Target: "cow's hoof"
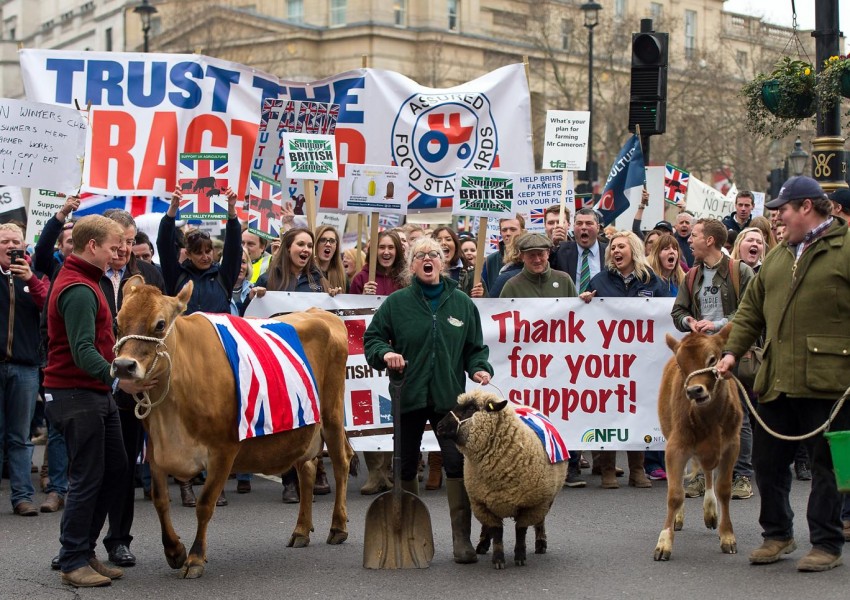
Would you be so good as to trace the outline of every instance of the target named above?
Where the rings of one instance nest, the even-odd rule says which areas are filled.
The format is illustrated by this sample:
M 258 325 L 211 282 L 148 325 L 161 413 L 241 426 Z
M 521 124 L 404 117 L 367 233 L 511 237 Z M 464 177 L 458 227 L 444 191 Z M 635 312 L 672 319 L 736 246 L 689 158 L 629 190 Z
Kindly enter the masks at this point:
M 199 578 L 203 575 L 204 569 L 204 565 L 192 564 L 193 565 L 187 564 L 183 566 L 181 573 L 183 578 L 188 579 L 195 579 Z
M 723 553 L 728 554 L 737 554 L 737 547 L 736 540 L 732 539 L 733 540 L 721 541 L 721 549 Z
M 683 530 L 684 520 L 674 520 L 674 531 L 679 531 Z
M 718 518 L 716 514 L 711 515 L 706 513 L 704 520 L 705 526 L 709 529 L 717 529 L 718 523 Z
M 299 548 L 307 547 L 310 541 L 308 536 L 293 534 L 290 539 L 287 545 L 288 547 Z
M 546 554 L 547 550 L 547 540 L 535 540 L 535 554 Z
M 492 562 L 494 569 L 505 569 L 505 560 L 504 553 L 494 550 L 493 555 Z
M 348 536 L 348 532 L 336 529 L 331 529 L 328 536 L 327 540 L 327 544 L 336 545 L 341 544 L 347 540 Z
M 514 560 L 514 564 L 517 566 L 525 566 L 526 564 L 526 559 L 525 555 L 521 556 L 522 557 L 518 556 L 515 555 Z
M 488 554 L 490 547 L 490 543 L 489 539 L 487 540 L 480 541 L 476 547 L 476 553 L 482 555 Z
M 166 560 L 171 569 L 179 569 L 183 567 L 187 559 L 187 554 L 184 546 L 181 543 L 178 548 L 173 552 L 166 552 Z
M 668 561 L 671 555 L 671 550 L 659 547 L 656 547 L 654 554 L 654 561 Z

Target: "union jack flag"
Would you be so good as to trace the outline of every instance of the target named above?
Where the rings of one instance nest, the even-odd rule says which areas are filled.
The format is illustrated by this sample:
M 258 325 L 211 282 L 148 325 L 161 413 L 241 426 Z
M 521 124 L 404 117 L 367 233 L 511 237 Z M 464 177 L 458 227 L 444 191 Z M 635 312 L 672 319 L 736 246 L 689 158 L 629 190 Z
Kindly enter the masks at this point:
M 244 319 L 226 314 L 199 313 L 208 319 L 216 330 L 231 366 L 236 383 L 239 421 L 238 425 L 239 439 L 243 440 L 294 429 L 321 422 L 316 381 L 294 327 L 280 321 L 261 319 Z
M 501 235 L 494 235 L 489 238 L 489 248 L 494 251 L 499 251 L 499 244 L 501 240 Z
M 268 239 L 277 239 L 281 232 L 282 188 L 278 182 L 274 182 L 253 172 L 250 179 L 249 210 L 248 225 L 251 232 Z
M 674 204 L 681 200 L 685 200 L 689 181 L 689 172 L 683 170 L 667 162 L 665 169 L 665 198 L 667 202 Z
M 514 405 L 514 409 L 517 415 L 523 423 L 531 428 L 541 441 L 549 457 L 550 463 L 555 464 L 569 459 L 569 453 L 565 444 L 559 433 L 553 424 L 541 413 L 528 406 L 520 405 Z
M 169 206 L 169 201 L 163 198 L 146 196 L 110 196 L 86 193 L 80 193 L 81 205 L 74 213 L 75 218 L 95 214 L 103 214 L 106 210 L 113 209 L 125 210 L 135 217 L 145 214 L 154 213 L 163 213 L 167 211 Z
M 228 185 L 228 163 L 226 154 L 180 154 L 180 169 L 178 185 L 182 192 L 183 199 L 179 207 L 181 218 L 210 219 L 225 219 L 227 214 L 227 199 L 224 192 Z
M 531 225 L 545 225 L 545 208 L 532 208 L 529 213 L 530 221 Z

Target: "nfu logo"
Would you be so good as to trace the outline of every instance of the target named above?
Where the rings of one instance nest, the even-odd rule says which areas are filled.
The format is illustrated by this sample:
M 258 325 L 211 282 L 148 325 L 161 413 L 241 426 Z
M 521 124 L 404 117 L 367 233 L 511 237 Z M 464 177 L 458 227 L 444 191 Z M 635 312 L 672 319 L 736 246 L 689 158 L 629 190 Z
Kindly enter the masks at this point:
M 629 429 L 619 429 L 609 428 L 607 429 L 589 429 L 583 433 L 581 439 L 583 443 L 587 443 L 598 442 L 607 443 L 615 441 L 623 442 L 627 442 L 629 437 Z
M 456 170 L 460 168 L 487 170 L 495 166 L 498 147 L 498 136 L 489 100 L 483 93 L 446 93 L 442 94 L 415 94 L 404 101 L 397 114 L 392 130 L 392 155 L 395 165 L 410 168 L 409 183 L 421 196 L 411 200 L 410 206 L 419 208 L 438 207 L 437 199 L 454 196 Z

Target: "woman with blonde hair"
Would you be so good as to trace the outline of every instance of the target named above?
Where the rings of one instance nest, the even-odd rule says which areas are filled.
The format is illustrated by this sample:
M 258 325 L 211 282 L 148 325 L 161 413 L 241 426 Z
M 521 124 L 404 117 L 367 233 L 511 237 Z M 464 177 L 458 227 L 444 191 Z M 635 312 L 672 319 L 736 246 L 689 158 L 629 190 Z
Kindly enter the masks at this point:
M 619 231 L 611 234 L 605 256 L 605 268 L 590 280 L 589 290 L 578 296 L 588 304 L 595 297 L 666 297 L 670 295 L 667 287 L 649 266 L 641 239 L 632 231 Z M 640 451 L 628 451 L 629 476 L 628 485 L 640 488 L 651 488 L 651 483 L 644 470 L 644 453 Z M 610 489 L 619 488 L 616 473 L 615 451 L 601 451 L 598 456 L 602 478 L 601 487 Z
M 344 291 L 348 289 L 350 282 L 346 277 L 345 271 L 342 263 L 339 236 L 335 228 L 329 225 L 323 225 L 316 230 L 315 239 L 316 237 L 315 256 L 319 268 L 328 281 L 331 288 L 340 288 Z
M 762 216 L 751 218 L 750 227 L 756 227 L 762 232 L 765 248 L 765 255 L 771 251 L 776 246 L 778 242 L 775 236 L 770 220 Z
M 666 285 L 669 291 L 669 296 L 676 297 L 679 288 L 686 276 L 680 262 L 680 247 L 675 237 L 669 234 L 661 234 L 655 241 L 648 257 L 648 264 L 655 273 Z
M 349 248 L 343 252 L 341 258 L 343 266 L 349 285 L 358 271 L 357 264 L 357 258 L 359 256 L 361 266 L 366 260 L 366 255 L 363 251 L 356 248 Z
M 753 226 L 743 229 L 736 239 L 731 255 L 732 259 L 740 260 L 749 266 L 757 273 L 767 251 L 763 230 L 757 226 Z

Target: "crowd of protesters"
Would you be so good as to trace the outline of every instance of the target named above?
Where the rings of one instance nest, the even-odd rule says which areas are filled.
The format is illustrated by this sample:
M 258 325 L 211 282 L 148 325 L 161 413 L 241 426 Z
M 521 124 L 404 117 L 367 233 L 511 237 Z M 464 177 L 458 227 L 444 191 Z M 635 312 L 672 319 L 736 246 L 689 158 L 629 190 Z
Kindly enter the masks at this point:
M 777 332 L 775 298 L 766 296 L 787 265 L 814 263 L 816 252 L 842 253 L 838 248 L 847 238 L 850 192 L 841 189 L 828 200 L 813 180 L 799 179 L 768 206 L 770 217 L 753 217 L 753 194 L 739 191 L 734 212 L 723 219 L 697 219 L 686 211 L 645 231 L 640 223 L 649 197 L 644 193 L 631 232 L 603 228 L 599 212 L 584 207 L 572 215 L 556 206 L 546 210 L 544 232 L 529 232 L 520 213 L 500 220 L 500 249 L 487 257 L 480 282 L 475 283 L 476 240 L 470 233 L 443 226 L 428 230 L 412 224 L 380 232 L 374 245 L 343 250 L 340 232 L 328 225 L 314 231 L 295 226 L 292 211 L 284 211 L 284 230 L 276 241 L 239 223 L 235 210 L 236 195 L 228 188 L 228 216 L 222 245 L 202 229 L 179 225 L 177 211 L 182 194 L 176 189 L 153 243 L 124 210 L 71 221 L 80 200 L 72 196 L 46 224 L 31 257 L 26 254 L 22 228 L 0 224 L 0 271 L 10 280 L 2 295 L 10 322 L 0 335 L 6 355 L 0 366 L 3 382 L 1 457 L 6 458 L 14 514 L 26 517 L 63 510 L 59 553 L 53 562 L 65 582 L 78 587 L 107 585 L 136 563 L 131 534 L 137 474 L 145 486 L 144 468 L 134 469 L 143 454 L 143 430 L 134 415 L 132 394 L 151 386 L 109 377 L 116 313 L 121 308 L 123 283 L 135 273 L 172 296 L 191 280 L 194 286 L 187 310 L 243 315 L 251 300 L 271 291 L 366 294 L 386 297 L 364 338 L 368 363 L 399 377 L 408 369 L 402 416 L 406 442 L 402 452 L 401 487 L 415 494 L 427 468 L 427 489 L 440 489 L 445 472 L 456 562 L 473 562 L 469 505 L 463 485 L 463 460 L 453 443 L 438 439 L 442 451 L 429 453 L 427 466 L 417 448 L 426 422 L 436 423 L 452 408 L 442 401 L 463 390 L 448 384 L 468 378 L 485 385 L 493 374 L 473 298 L 577 297 L 589 303 L 598 297 L 675 297 L 671 319 L 680 331 L 713 334 L 729 322 L 745 325 L 730 340 L 730 358 L 722 363 L 726 371 L 755 340 L 764 345 Z M 734 471 L 733 499 L 750 499 L 754 479 L 761 491 L 765 543 L 752 563 L 771 562 L 795 543 L 786 504 L 791 464 L 798 479 L 811 480 L 821 499 L 808 505 L 814 550 L 800 570 L 824 570 L 840 564 L 841 540 L 850 537 L 850 501 L 838 498 L 824 442 L 778 445 L 745 417 L 741 431 L 741 452 Z M 624 471 L 616 466 L 614 452 L 593 452 L 589 462 L 580 452 L 572 452 L 565 484 L 569 488 L 586 486 L 583 468 L 601 476 L 602 488 L 617 488 Z M 666 477 L 663 452 L 628 452 L 628 485 L 643 489 Z M 424 333 L 446 307 L 465 315 L 465 329 L 436 332 L 450 352 L 437 362 L 425 361 Z M 38 397 L 46 404 L 47 449 L 40 479 L 45 500 L 37 507 L 31 473 L 32 445 Z M 806 387 L 775 390 L 767 382 L 769 415 L 782 425 L 799 412 L 792 398 L 825 398 Z M 360 493 L 372 495 L 391 488 L 389 453 L 366 452 L 369 475 Z M 298 502 L 297 474 L 283 473 L 283 502 Z M 95 548 L 104 523 L 110 524 L 103 544 L 112 567 L 96 559 Z M 687 496 L 705 494 L 704 475 L 697 473 L 686 484 Z M 183 506 L 195 506 L 193 481 L 179 481 Z M 331 492 L 320 458 L 315 493 Z M 251 492 L 251 474 L 239 473 L 235 488 L 241 494 Z M 741 403 L 761 399 L 752 383 Z M 829 272 L 815 282 L 821 292 L 828 291 Z M 838 291 L 840 309 L 850 296 L 846 287 Z M 91 422 L 72 418 L 85 407 Z M 770 460 L 759 454 L 759 447 L 770 447 Z M 371 252 L 376 252 L 374 272 L 369 269 Z M 228 504 L 223 491 L 216 505 Z M 846 408 L 840 418 L 849 429 Z M 776 497 L 765 504 L 765 490 Z M 763 264 L 771 275 L 760 279 Z

